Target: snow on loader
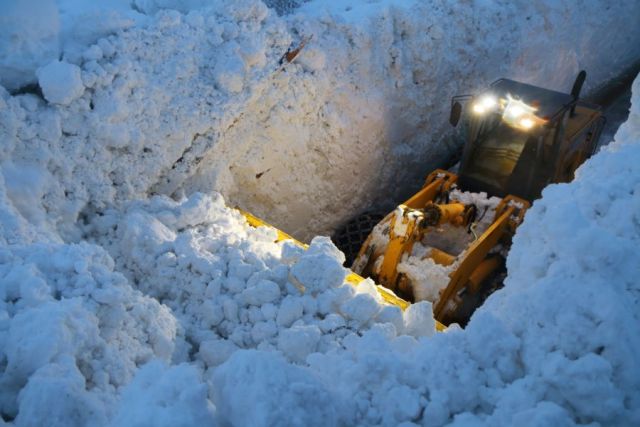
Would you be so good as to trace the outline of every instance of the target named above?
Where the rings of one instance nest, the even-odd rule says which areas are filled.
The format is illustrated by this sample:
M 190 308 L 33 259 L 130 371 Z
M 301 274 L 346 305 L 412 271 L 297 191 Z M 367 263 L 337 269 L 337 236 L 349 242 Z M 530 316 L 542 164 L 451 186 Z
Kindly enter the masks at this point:
M 379 222 L 363 244 L 351 268 L 356 273 L 374 280 L 407 300 L 432 299 L 435 318 L 446 325 L 455 322 L 464 325 L 475 310 L 489 294 L 501 286 L 505 273 L 505 258 L 515 231 L 533 200 L 539 198 L 544 187 L 550 183 L 570 182 L 578 166 L 594 153 L 605 119 L 599 107 L 579 100 L 579 94 L 587 73 L 580 71 L 569 95 L 506 79 L 497 80 L 479 95 L 465 95 L 452 98 L 450 121 L 456 127 L 462 116 L 461 131 L 466 137 L 458 174 L 439 169 L 429 174 L 422 189 Z M 479 192 L 495 197 L 489 199 Z
M 355 259 L 346 280 L 356 285 L 365 277 L 372 277 L 378 284 L 378 291 L 386 302 L 404 309 L 413 301 L 427 299 L 433 302 L 437 329 L 441 330 L 453 322 L 465 325 L 472 313 L 489 294 L 501 286 L 505 273 L 505 259 L 513 236 L 531 202 L 540 196 L 542 189 L 550 183 L 571 181 L 576 168 L 595 152 L 600 134 L 605 122 L 600 107 L 579 100 L 579 94 L 587 73 L 580 71 L 570 95 L 506 79 L 497 80 L 480 94 L 456 96 L 452 100 L 450 122 L 455 127 L 462 118 L 461 131 L 466 137 L 458 174 L 439 169 L 429 174 L 421 190 L 386 216 L 374 227 L 353 221 L 342 231 L 343 240 L 338 242 L 338 247 L 345 248 L 355 240 L 360 248 L 363 230 L 368 234 Z M 241 211 L 252 226 L 271 226 L 251 214 Z M 307 247 L 276 228 L 279 240 L 290 239 L 302 246 Z

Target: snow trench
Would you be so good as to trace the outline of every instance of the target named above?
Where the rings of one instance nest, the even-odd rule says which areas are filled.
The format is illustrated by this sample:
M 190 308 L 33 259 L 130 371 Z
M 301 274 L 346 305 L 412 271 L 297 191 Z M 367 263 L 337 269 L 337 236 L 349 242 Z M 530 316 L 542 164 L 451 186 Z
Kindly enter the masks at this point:
M 138 10 L 156 13 L 150 16 L 130 11 L 108 28 L 118 33 L 100 38 L 87 30 L 93 15 L 81 14 L 86 23 L 77 30 L 86 38 L 94 35 L 97 43 L 80 48 L 63 38 L 62 64 L 42 62 L 42 70 L 56 68 L 58 77 L 41 72 L 40 84 L 47 103 L 35 96 L 2 96 L 3 160 L 37 169 L 44 179 L 40 188 L 50 223 L 67 239 L 80 239 L 73 227 L 79 218 L 131 200 L 161 194 L 177 197 L 195 192 L 220 192 L 231 205 L 239 205 L 301 239 L 328 233 L 355 215 L 372 207 L 390 208 L 389 203 L 411 194 L 424 175 L 450 158 L 459 147 L 451 137 L 447 121 L 450 96 L 475 90 L 504 75 L 567 92 L 579 68 L 589 72 L 586 90 L 608 79 L 640 56 L 640 32 L 634 22 L 640 11 L 637 2 L 465 2 L 388 2 L 306 3 L 282 18 L 257 1 L 244 0 L 188 11 L 189 2 L 164 2 L 184 12 L 160 8 L 165 3 L 137 1 Z M 289 46 L 312 34 L 313 38 L 294 63 L 281 68 L 277 63 Z M 626 31 L 610 31 L 610 22 Z M 63 23 L 70 12 L 60 8 Z M 554 39 L 553 50 L 546 45 Z
M 238 204 L 301 237 L 328 230 L 381 195 L 402 196 L 406 184 L 457 149 L 444 132 L 449 98 L 504 75 L 565 90 L 579 68 L 588 68 L 593 86 L 638 57 L 637 2 L 560 2 L 306 2 L 280 16 L 258 1 L 219 2 L 134 0 L 135 11 L 115 12 L 107 33 L 97 36 L 86 11 L 80 33 L 92 42 L 64 38 L 59 55 L 21 59 L 23 78 L 32 72 L 41 93 L 0 93 L 0 421 L 15 426 L 336 425 L 640 425 L 639 306 L 640 180 L 640 82 L 636 80 L 629 119 L 611 144 L 580 168 L 574 183 L 550 186 L 529 211 L 509 254 L 506 287 L 489 298 L 466 327 L 436 334 L 429 302 L 414 304 L 406 311 L 383 304 L 370 280 L 354 287 L 345 282 L 344 257 L 327 238 L 315 237 L 307 252 L 289 242 L 276 243 L 273 230 L 251 228 L 231 206 Z M 277 61 L 290 45 L 311 33 L 314 39 L 294 63 L 281 68 Z M 42 33 L 16 39 L 38 51 L 56 32 L 55 24 Z M 73 1 L 56 2 L 63 22 L 70 17 Z

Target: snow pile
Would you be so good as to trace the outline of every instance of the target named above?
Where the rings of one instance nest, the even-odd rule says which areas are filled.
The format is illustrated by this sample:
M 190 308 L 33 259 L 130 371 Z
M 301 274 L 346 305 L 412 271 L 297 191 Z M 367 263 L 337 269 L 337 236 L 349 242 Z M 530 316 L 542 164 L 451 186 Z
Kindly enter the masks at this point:
M 453 330 L 424 341 L 403 337 L 389 339 L 382 328 L 348 340 L 344 352 L 309 355 L 309 377 L 319 378 L 325 389 L 313 382 L 319 396 L 334 391 L 346 408 L 339 422 L 363 425 L 463 425 L 636 425 L 640 420 L 640 365 L 636 356 L 640 350 L 638 296 L 640 221 L 640 174 L 636 166 L 640 156 L 640 80 L 636 80 L 630 121 L 617 134 L 616 143 L 581 167 L 575 183 L 554 185 L 545 190 L 542 200 L 535 203 L 518 233 L 508 261 L 509 275 L 504 289 L 495 293 L 473 317 L 465 330 Z M 225 419 L 239 422 L 249 419 L 248 412 L 276 417 L 280 412 L 265 393 L 261 395 L 271 404 L 253 409 L 242 405 L 245 390 L 260 389 L 267 369 L 261 360 L 272 358 L 265 354 L 253 353 L 231 358 L 222 367 L 225 398 L 218 402 L 225 408 Z M 278 384 L 270 393 L 289 397 L 288 384 Z M 302 403 L 300 412 L 291 410 L 293 416 L 311 411 Z M 249 366 L 258 366 L 252 375 L 244 374 Z
M 402 313 L 397 307 L 384 307 L 371 281 L 362 282 L 357 288 L 345 284 L 346 269 L 342 267 L 344 257 L 327 238 L 315 238 L 307 251 L 289 242 L 276 244 L 274 230 L 249 228 L 239 213 L 226 208 L 222 199 L 197 194 L 179 203 L 163 198 L 155 198 L 148 202 L 132 203 L 124 213 L 108 212 L 93 224 L 90 231 L 118 262 L 118 267 L 138 289 L 169 307 L 185 328 L 185 339 L 199 350 L 200 356 L 207 366 L 216 367 L 238 348 L 277 349 L 291 360 L 303 362 L 310 353 L 338 348 L 345 335 L 370 326 L 374 321 L 391 322 L 395 333 L 403 333 L 405 329 Z M 422 335 L 434 330 L 427 316 Z
M 430 303 L 417 304 L 403 314 L 400 308 L 384 305 L 371 280 L 354 287 L 345 282 L 344 257 L 327 238 L 315 238 L 307 251 L 290 242 L 275 243 L 275 230 L 250 228 L 239 213 L 226 207 L 222 198 L 197 194 L 178 203 L 162 196 L 129 204 L 122 212 L 109 210 L 84 226 L 84 233 L 95 244 L 25 243 L 7 245 L 0 254 L 0 369 L 0 415 L 21 425 L 105 425 L 136 425 L 137 420 L 146 420 L 147 405 L 164 407 L 151 419 L 168 425 L 179 418 L 187 425 L 212 418 L 214 411 L 213 401 L 236 398 L 217 394 L 217 387 L 230 387 L 223 371 L 214 370 L 241 348 L 280 353 L 273 363 L 286 366 L 288 361 L 303 364 L 311 354 L 341 352 L 348 341 L 368 330 L 382 330 L 389 338 L 405 333 L 417 336 L 430 336 L 435 332 Z M 283 371 L 310 383 L 300 368 L 288 367 Z M 305 401 L 315 393 L 312 387 L 307 395 L 295 393 L 292 403 Z M 181 417 L 184 410 L 191 418 Z M 133 397 L 143 393 L 143 400 Z
M 409 2 L 309 2 L 282 18 L 257 0 L 231 2 L 161 1 L 114 2 L 110 11 L 105 2 L 58 1 L 62 62 L 57 54 L 39 56 L 38 81 L 49 104 L 31 95 L 10 98 L 1 90 L 0 125 L 3 130 L 3 159 L 25 159 L 46 178 L 42 188 L 47 218 L 69 239 L 78 239 L 73 226 L 78 218 L 152 194 L 175 195 L 220 191 L 231 204 L 239 205 L 303 239 L 331 230 L 365 207 L 410 195 L 412 183 L 456 151 L 458 145 L 443 136 L 451 130 L 446 121 L 450 96 L 477 88 L 503 75 L 567 91 L 579 67 L 589 70 L 588 86 L 601 82 L 639 56 L 640 34 L 633 18 L 640 13 L 638 3 L 596 1 L 577 6 L 570 2 L 477 2 L 472 4 Z M 296 60 L 282 71 L 277 62 L 289 46 L 312 34 L 313 39 Z M 0 40 L 48 40 L 49 32 L 40 36 L 3 34 Z M 609 21 L 629 31 L 610 31 Z M 557 42 L 552 51 L 546 48 L 549 39 Z M 23 23 L 10 28 L 34 28 Z
M 0 403 L 2 417 L 15 417 L 17 425 L 76 425 L 103 424 L 110 414 L 104 406 L 116 404 L 116 390 L 130 382 L 139 366 L 153 359 L 171 361 L 178 325 L 167 307 L 133 289 L 122 275 L 114 271 L 114 262 L 103 249 L 84 243 L 73 245 L 36 243 L 28 245 L 5 245 L 0 251 Z
M 638 54 L 637 2 L 587 2 L 577 14 L 573 2 L 477 2 L 472 5 L 374 2 L 309 2 L 287 17 L 278 17 L 262 3 L 246 0 L 226 4 L 183 1 L 141 1 L 115 3 L 127 13 L 103 9 L 106 27 L 91 28 L 92 19 L 79 20 L 77 33 L 63 22 L 77 12 L 94 17 L 91 2 L 58 2 L 63 34 L 80 36 L 53 48 L 57 26 L 44 17 L 40 28 L 2 25 L 1 47 L 26 54 L 14 64 L 2 62 L 2 77 L 36 71 L 44 99 L 37 92 L 13 96 L 0 87 L 0 418 L 11 425 L 327 425 L 509 425 L 640 425 L 638 307 L 640 156 L 640 83 L 636 82 L 632 116 L 612 145 L 580 169 L 575 184 L 551 186 L 531 209 L 513 244 L 506 287 L 489 299 L 465 329 L 434 335 L 430 303 L 413 304 L 406 312 L 382 304 L 371 281 L 354 288 L 344 283 L 343 257 L 326 238 L 316 238 L 307 252 L 290 243 L 275 243 L 273 230 L 251 228 L 212 191 L 218 188 L 235 203 L 269 214 L 290 231 L 326 229 L 369 199 L 373 188 L 380 194 L 430 167 L 421 157 L 446 155 L 454 147 L 436 146 L 447 112 L 441 99 L 504 74 L 529 76 L 528 81 L 566 87 L 578 65 L 589 69 L 597 82 Z M 280 70 L 277 60 L 304 32 L 315 36 L 299 61 Z M 21 5 L 15 11 L 4 16 L 28 16 Z M 559 40 L 556 51 L 547 50 L 548 40 Z M 630 31 L 611 32 L 609 21 Z

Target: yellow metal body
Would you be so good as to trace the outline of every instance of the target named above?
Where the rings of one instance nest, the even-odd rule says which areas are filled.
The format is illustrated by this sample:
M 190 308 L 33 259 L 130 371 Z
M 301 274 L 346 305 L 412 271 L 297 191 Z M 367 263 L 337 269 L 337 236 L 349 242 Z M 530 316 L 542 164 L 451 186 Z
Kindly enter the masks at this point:
M 447 223 L 459 227 L 466 226 L 465 207 L 462 203 L 437 204 L 437 200 L 446 199 L 446 194 L 457 180 L 457 176 L 451 172 L 436 170 L 428 176 L 424 186 L 419 192 L 383 219 L 377 227 L 388 235 L 388 241 L 379 244 L 380 237 L 372 233 L 363 245 L 353 266 L 355 272 L 372 278 L 393 291 L 409 299 L 413 298 L 412 284 L 406 276 L 398 272 L 397 268 L 403 257 L 411 253 L 415 242 L 421 241 L 431 228 L 423 225 L 423 213 L 425 209 L 437 210 L 438 214 L 431 217 L 436 219 L 436 225 Z M 500 258 L 488 254 L 499 242 L 508 240 L 522 220 L 529 203 L 514 196 L 507 196 L 499 204 L 492 224 L 471 244 L 461 254 L 453 255 L 438 248 L 433 248 L 429 255 L 436 263 L 447 266 L 454 266 L 447 287 L 442 291 L 438 300 L 434 305 L 434 316 L 440 322 L 448 324 L 455 320 L 461 302 L 460 295 L 464 292 L 478 293 L 489 276 L 501 266 Z
M 249 224 L 254 227 L 259 227 L 264 226 L 274 229 L 277 233 L 276 241 L 290 240 L 295 244 L 307 250 L 308 246 L 307 244 L 301 242 L 257 217 L 241 209 L 236 208 L 246 219 Z M 393 292 L 381 285 L 376 285 L 378 293 L 387 304 L 396 306 L 404 311 L 410 304 L 409 302 L 397 296 Z M 345 278 L 346 282 L 356 287 L 361 281 L 365 280 L 363 277 L 351 271 Z M 443 331 L 447 328 L 441 323 L 436 320 L 436 331 Z
M 529 202 L 510 196 L 506 196 L 497 207 L 495 217 L 492 225 L 459 256 L 455 270 L 450 275 L 450 282 L 442 292 L 434 310 L 434 317 L 446 324 L 450 323 L 455 317 L 456 312 L 461 302 L 460 294 L 463 289 L 468 286 L 468 291 L 477 292 L 481 285 L 477 280 L 487 277 L 494 269 L 498 267 L 498 263 L 487 258 L 489 251 L 495 247 L 505 236 L 511 236 L 522 221 L 526 210 L 529 206 Z
M 404 254 L 411 253 L 414 243 L 422 238 L 424 231 L 418 225 L 419 217 L 416 213 L 428 204 L 433 202 L 437 197 L 450 189 L 457 179 L 457 175 L 443 170 L 436 170 L 429 175 L 422 189 L 412 197 L 383 219 L 381 223 L 389 224 L 388 231 L 390 237 L 385 247 L 376 247 L 372 241 L 373 235 L 369 236 L 363 245 L 353 265 L 352 269 L 358 273 L 365 273 L 386 287 L 396 292 L 400 292 L 405 295 L 411 295 L 410 289 L 406 289 L 405 282 L 399 283 L 397 268 Z M 374 262 L 383 256 L 380 268 L 373 275 Z
M 454 225 L 462 225 L 464 222 L 464 215 L 466 207 L 463 203 L 459 203 L 437 204 L 428 202 L 424 209 L 425 213 L 429 212 L 433 213 L 433 217 L 434 225 L 441 225 L 446 223 L 450 223 Z

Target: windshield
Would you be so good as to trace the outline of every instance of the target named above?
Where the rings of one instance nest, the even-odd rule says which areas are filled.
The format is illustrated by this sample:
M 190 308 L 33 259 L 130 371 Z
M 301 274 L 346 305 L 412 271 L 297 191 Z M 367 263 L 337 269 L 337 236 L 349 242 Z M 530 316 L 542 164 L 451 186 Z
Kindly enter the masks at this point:
M 481 182 L 502 192 L 506 191 L 508 181 L 531 133 L 510 126 L 504 122 L 499 114 L 490 114 L 475 123 L 475 138 L 471 145 L 471 150 L 461 171 L 465 176 Z M 488 189 L 484 191 L 494 193 Z

